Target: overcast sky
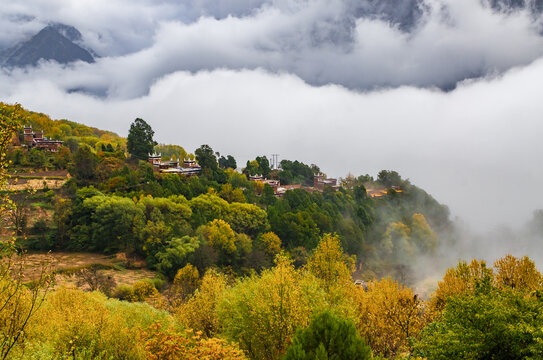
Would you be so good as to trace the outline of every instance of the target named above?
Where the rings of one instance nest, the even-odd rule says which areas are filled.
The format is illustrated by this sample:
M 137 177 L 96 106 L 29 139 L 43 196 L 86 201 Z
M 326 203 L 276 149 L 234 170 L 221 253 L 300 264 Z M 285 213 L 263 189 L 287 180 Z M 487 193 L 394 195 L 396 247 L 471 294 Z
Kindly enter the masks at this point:
M 37 111 L 117 132 L 124 137 L 134 117 L 142 117 L 152 125 L 158 141 L 182 145 L 190 152 L 205 142 L 221 153 L 234 155 L 239 164 L 257 156 L 278 153 L 281 157 L 317 164 L 330 176 L 375 174 L 382 169 L 393 169 L 449 206 L 453 214 L 466 220 L 473 228 L 488 229 L 497 224 L 516 226 L 528 221 L 533 210 L 543 207 L 543 168 L 541 164 L 543 124 L 543 41 L 540 15 L 524 11 L 495 11 L 477 0 L 427 0 L 420 7 L 382 6 L 388 13 L 380 16 L 370 1 L 340 0 L 285 0 L 263 1 L 241 0 L 146 1 L 140 0 L 30 0 L 9 2 L 0 8 L 0 48 L 7 48 L 30 37 L 51 21 L 75 26 L 83 33 L 83 45 L 100 55 L 95 64 L 79 63 L 66 66 L 46 62 L 33 69 L 4 70 L 0 75 L 0 99 Z

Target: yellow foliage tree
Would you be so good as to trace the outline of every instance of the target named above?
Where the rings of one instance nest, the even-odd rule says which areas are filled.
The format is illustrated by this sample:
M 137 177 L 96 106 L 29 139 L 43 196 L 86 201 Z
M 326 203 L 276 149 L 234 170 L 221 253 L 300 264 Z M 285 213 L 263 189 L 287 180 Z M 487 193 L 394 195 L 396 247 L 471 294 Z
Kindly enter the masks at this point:
M 409 241 L 411 229 L 405 224 L 401 222 L 395 222 L 389 224 L 385 232 L 384 239 L 382 247 L 387 254 L 392 254 L 393 252 L 402 254 L 400 256 L 409 256 L 414 254 L 414 250 Z
M 0 359 L 6 359 L 15 346 L 25 339 L 27 324 L 37 312 L 44 300 L 51 283 L 51 278 L 46 264 L 41 265 L 41 274 L 34 284 L 33 288 L 28 288 L 22 283 L 25 281 L 23 271 L 25 267 L 25 257 L 14 255 L 14 238 L 2 242 L 0 249 Z M 8 147 L 12 141 L 13 135 L 27 118 L 27 112 L 19 105 L 7 105 L 0 102 L 0 221 L 6 218 L 10 212 L 16 212 L 17 207 L 10 199 L 7 192 L 4 192 L 8 180 L 7 171 L 8 164 L 7 155 Z
M 306 266 L 307 270 L 324 282 L 326 289 L 336 284 L 341 283 L 352 282 L 351 274 L 355 269 L 355 257 L 344 254 L 339 241 L 338 237 L 330 234 L 325 234 L 314 251 Z
M 330 310 L 345 318 L 355 318 L 353 302 L 353 293 L 356 289 L 351 276 L 355 269 L 356 256 L 350 256 L 344 253 L 340 244 L 338 237 L 330 234 L 325 234 L 314 251 L 305 267 L 307 271 L 319 279 L 320 285 L 324 290 L 326 294 L 326 301 Z
M 386 357 L 392 357 L 409 350 L 409 339 L 417 336 L 424 325 L 423 312 L 423 304 L 411 289 L 389 279 L 369 282 L 367 291 L 358 286 L 355 296 L 358 317 L 357 326 L 360 333 L 371 347 L 374 352 Z
M 236 250 L 236 235 L 228 223 L 223 220 L 219 219 L 215 219 L 209 225 L 202 227 L 202 233 L 209 243 L 211 247 L 218 251 L 230 254 L 234 253 Z
M 173 296 L 180 301 L 184 300 L 189 296 L 200 286 L 200 281 L 198 269 L 191 264 L 188 264 L 182 268 L 178 270 L 174 278 L 172 286 L 172 296 Z
M 9 163 L 7 160 L 7 155 L 8 147 L 12 141 L 13 135 L 25 119 L 25 111 L 18 104 L 12 106 L 0 103 L 0 216 L 5 219 L 6 215 L 5 212 L 10 210 L 13 206 L 13 204 L 7 195 L 2 192 L 7 184 L 7 167 Z
M 240 188 L 236 188 L 234 189 L 230 183 L 225 183 L 227 184 L 222 185 L 221 189 L 219 193 L 219 196 L 225 200 L 230 203 L 235 202 L 245 203 L 245 196 Z
M 216 360 L 247 360 L 247 358 L 237 345 L 229 343 L 222 339 L 216 338 L 205 338 L 200 331 L 186 330 L 182 333 L 178 333 L 174 331 L 162 331 L 160 324 L 154 324 L 149 330 L 143 333 L 146 351 L 148 360 L 191 360 L 195 359 Z
M 213 270 L 209 270 L 204 276 L 200 288 L 196 290 L 186 303 L 180 305 L 176 312 L 181 323 L 188 327 L 197 331 L 201 331 L 205 337 L 211 337 L 219 331 L 219 322 L 215 311 L 217 304 L 221 299 L 227 287 L 226 277 Z
M 276 259 L 276 267 L 264 271 L 260 277 L 256 275 L 239 281 L 235 286 L 225 293 L 217 308 L 218 315 L 225 335 L 231 340 L 238 342 L 242 348 L 246 350 L 252 359 L 279 359 L 288 346 L 296 328 L 308 326 L 310 318 L 314 311 L 326 308 L 326 302 L 325 295 L 314 276 L 306 272 L 296 271 L 291 261 L 280 254 Z
M 132 303 L 110 299 L 98 292 L 87 293 L 74 289 L 61 288 L 51 293 L 42 307 L 31 322 L 28 331 L 29 343 L 37 344 L 41 347 L 50 349 L 53 353 L 39 358 L 60 359 L 68 358 L 135 359 L 145 359 L 145 350 L 140 338 L 141 331 L 145 329 L 152 324 L 158 322 L 167 327 L 176 326 L 171 316 L 144 303 Z M 86 357 L 79 356 L 86 353 Z
M 266 232 L 260 236 L 258 240 L 264 251 L 269 255 L 275 257 L 281 250 L 281 241 L 279 237 L 273 232 Z
M 465 261 L 459 262 L 456 268 L 449 268 L 444 276 L 443 281 L 438 282 L 438 286 L 431 298 L 429 302 L 429 310 L 428 315 L 432 318 L 439 316 L 445 307 L 448 296 L 458 295 L 466 293 L 473 293 L 477 287 L 485 283 L 491 284 L 493 277 L 493 270 L 487 267 L 485 260 L 477 260 L 473 259 L 469 265 Z
M 389 224 L 385 232 L 384 239 L 382 247 L 386 254 L 395 256 L 396 258 L 401 259 L 414 255 L 418 252 L 423 253 L 431 253 L 435 251 L 438 243 L 438 237 L 427 222 L 425 216 L 419 213 L 414 213 L 408 224 L 401 222 L 394 222 Z
M 542 274 L 535 268 L 535 263 L 526 256 L 519 259 L 509 254 L 493 263 L 496 271 L 494 280 L 495 286 L 502 290 L 510 289 L 524 293 L 529 293 L 542 287 L 543 281 Z
M 427 222 L 423 214 L 415 213 L 411 219 L 411 234 L 410 234 L 412 241 L 414 241 L 419 250 L 425 253 L 429 253 L 433 252 L 436 248 L 438 243 L 438 237 Z

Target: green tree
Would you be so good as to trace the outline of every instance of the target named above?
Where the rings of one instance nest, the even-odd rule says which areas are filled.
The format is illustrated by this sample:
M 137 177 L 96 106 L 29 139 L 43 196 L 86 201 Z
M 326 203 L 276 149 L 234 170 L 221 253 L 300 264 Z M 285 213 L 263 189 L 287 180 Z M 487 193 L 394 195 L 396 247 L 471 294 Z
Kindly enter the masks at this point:
M 149 154 L 153 152 L 154 146 L 158 144 L 153 140 L 154 132 L 149 124 L 140 118 L 136 118 L 134 122 L 131 124 L 127 139 L 127 149 L 130 154 L 135 158 L 142 160 L 147 160 Z
M 383 170 L 378 173 L 378 176 L 377 181 L 383 185 L 387 187 L 394 186 L 400 186 L 402 181 L 401 177 L 398 172 L 390 170 Z
M 261 198 L 262 203 L 267 207 L 274 204 L 276 202 L 277 198 L 275 197 L 275 193 L 273 187 L 268 184 L 265 184 L 263 190 Z
M 261 156 L 263 157 L 258 156 L 257 158 L 256 156 L 256 162 L 257 160 L 259 170 L 261 175 L 265 177 L 268 177 L 271 171 L 269 161 L 266 156 Z
M 73 169 L 75 177 L 81 180 L 90 180 L 94 179 L 95 175 L 95 171 L 97 164 L 98 160 L 92 149 L 88 145 L 82 144 L 78 149 L 74 157 L 74 167 Z
M 72 201 L 69 199 L 60 198 L 56 198 L 54 205 L 54 211 L 53 220 L 56 226 L 57 244 L 60 248 L 64 248 L 68 239 L 68 232 L 69 226 L 68 222 L 71 215 L 72 207 Z
M 192 224 L 194 228 L 207 223 L 215 219 L 225 218 L 229 210 L 229 205 L 227 201 L 213 194 L 208 193 L 201 195 L 190 200 L 190 207 L 192 211 Z
M 235 169 L 237 168 L 237 164 L 235 159 L 230 155 L 226 156 L 228 157 L 221 156 L 218 161 L 219 167 L 221 167 L 223 169 L 232 168 L 230 169 Z
M 259 234 L 269 230 L 269 225 L 266 212 L 257 206 L 252 204 L 240 203 L 229 204 L 229 210 L 225 218 L 225 219 L 231 226 L 234 231 L 255 237 Z
M 359 335 L 354 324 L 348 320 L 340 318 L 327 310 L 313 317 L 308 328 L 298 330 L 293 339 L 292 344 L 287 350 L 284 360 L 318 360 L 322 359 L 339 360 L 362 360 L 371 358 L 371 350 Z
M 260 175 L 260 171 L 258 162 L 255 160 L 249 161 L 249 159 L 246 163 L 246 167 L 243 169 L 243 173 L 247 175 Z
M 479 292 L 473 295 L 467 294 L 450 297 L 444 310 L 443 317 L 428 326 L 423 330 L 421 340 L 416 346 L 416 354 L 430 360 L 437 359 L 511 360 L 530 359 L 541 359 L 543 355 L 543 330 L 542 303 L 541 299 L 523 296 L 515 292 L 490 290 Z
M 215 153 L 214 153 L 212 148 L 208 145 L 205 144 L 199 147 L 201 148 L 196 149 L 195 153 L 196 159 L 198 163 L 202 168 L 202 170 L 209 169 L 214 172 L 217 169 L 218 165 Z
M 33 149 L 29 152 L 28 157 L 29 160 L 31 165 L 36 168 L 42 168 L 46 165 L 47 161 L 47 158 L 44 151 L 37 149 Z
M 186 265 L 188 258 L 199 246 L 197 239 L 185 235 L 184 237 L 171 239 L 163 249 L 156 254 L 157 262 L 157 269 L 171 279 L 176 275 L 177 270 Z

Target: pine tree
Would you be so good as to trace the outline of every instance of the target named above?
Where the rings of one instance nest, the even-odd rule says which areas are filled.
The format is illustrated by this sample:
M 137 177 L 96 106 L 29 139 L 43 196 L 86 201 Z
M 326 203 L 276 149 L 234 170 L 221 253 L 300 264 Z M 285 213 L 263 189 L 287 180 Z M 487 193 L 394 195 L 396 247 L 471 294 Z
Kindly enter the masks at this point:
M 359 335 L 354 324 L 350 321 L 336 317 L 330 311 L 326 311 L 319 314 L 313 318 L 308 328 L 297 331 L 293 339 L 291 347 L 288 348 L 284 360 L 315 360 L 319 359 L 342 360 L 362 360 L 371 358 L 371 351 L 364 341 Z
M 134 122 L 131 124 L 129 132 L 127 139 L 127 150 L 134 158 L 142 160 L 147 160 L 150 153 L 152 153 L 155 145 L 158 145 L 153 139 L 154 132 L 149 124 L 140 118 L 136 118 Z

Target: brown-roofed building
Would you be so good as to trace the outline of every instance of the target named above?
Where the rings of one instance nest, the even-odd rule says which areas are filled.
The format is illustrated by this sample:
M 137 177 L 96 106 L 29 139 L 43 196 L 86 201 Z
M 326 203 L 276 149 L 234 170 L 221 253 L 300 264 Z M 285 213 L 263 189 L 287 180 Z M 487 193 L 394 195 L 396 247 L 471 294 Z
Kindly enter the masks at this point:
M 63 141 L 49 139 L 43 136 L 43 131 L 34 132 L 31 125 L 24 126 L 23 140 L 26 145 L 31 148 L 35 148 L 45 150 L 45 151 L 56 152 L 59 150 L 63 143 Z
M 189 176 L 193 175 L 197 175 L 201 170 L 201 168 L 194 160 L 186 159 L 183 161 L 183 165 L 181 168 L 179 165 L 179 161 L 173 159 L 173 156 L 170 160 L 162 161 L 161 158 L 161 154 L 149 154 L 148 162 L 152 165 L 154 170 L 162 173 L 177 174 L 183 174 Z
M 325 187 L 330 186 L 336 190 L 340 187 L 337 184 L 337 179 L 331 178 L 327 179 L 322 175 L 315 175 L 314 178 L 314 185 L 313 187 L 317 190 L 323 192 Z

